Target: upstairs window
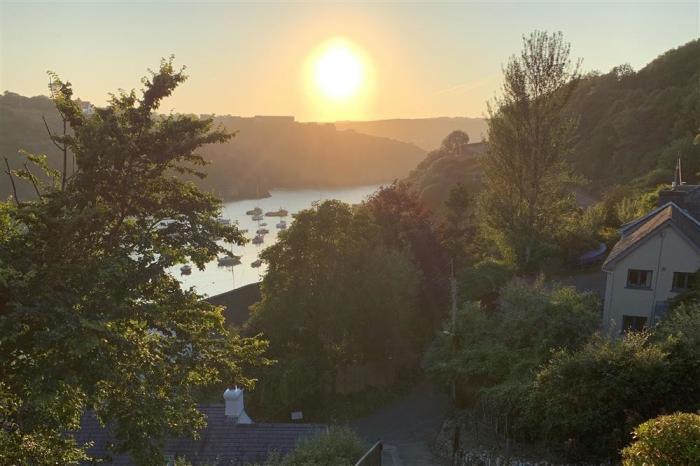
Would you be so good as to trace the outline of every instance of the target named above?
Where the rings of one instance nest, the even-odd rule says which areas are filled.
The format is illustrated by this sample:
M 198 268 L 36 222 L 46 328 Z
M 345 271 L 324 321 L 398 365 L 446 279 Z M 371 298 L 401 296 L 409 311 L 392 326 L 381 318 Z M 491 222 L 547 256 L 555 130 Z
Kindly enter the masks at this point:
M 686 272 L 674 272 L 673 275 L 672 290 L 687 290 L 690 286 L 694 274 Z
M 647 318 L 642 316 L 637 316 L 623 315 L 622 322 L 622 332 L 624 333 L 632 331 L 641 331 L 646 327 L 647 323 Z
M 652 271 L 650 270 L 628 269 L 627 286 L 628 288 L 632 288 L 651 289 Z

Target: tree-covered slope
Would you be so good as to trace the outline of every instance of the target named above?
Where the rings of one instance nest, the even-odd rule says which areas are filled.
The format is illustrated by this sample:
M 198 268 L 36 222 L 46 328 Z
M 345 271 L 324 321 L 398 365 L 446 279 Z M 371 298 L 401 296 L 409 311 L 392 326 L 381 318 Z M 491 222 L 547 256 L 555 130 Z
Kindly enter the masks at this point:
M 445 138 L 440 148 L 430 152 L 426 157 L 410 174 L 406 180 L 412 190 L 416 192 L 423 204 L 434 212 L 439 214 L 442 210 L 451 190 L 459 184 L 463 184 L 471 191 L 481 190 L 481 168 L 479 164 L 479 157 L 486 148 L 486 143 L 469 143 L 469 136 L 461 131 L 455 131 Z
M 424 151 L 413 144 L 349 131 L 339 131 L 331 124 L 297 123 L 290 118 L 274 117 L 261 117 L 247 118 L 224 116 L 214 118 L 228 130 L 238 134 L 226 144 L 206 146 L 199 151 L 210 164 L 206 168 L 207 178 L 197 182 L 202 188 L 226 199 L 234 199 L 264 196 L 267 190 L 274 188 L 307 188 L 345 186 L 390 182 L 407 175 L 425 155 Z M 44 114 L 50 128 L 56 133 L 63 131 L 60 120 L 51 100 L 41 95 L 29 98 L 5 91 L 0 97 L 0 155 L 8 158 L 13 169 L 21 168 L 22 157 L 17 153 L 20 149 L 48 155 L 50 165 L 57 169 L 62 163 L 62 155 L 49 138 L 41 118 Z M 3 174 L 0 178 L 0 198 L 6 198 L 11 192 L 9 178 Z M 26 198 L 33 195 L 33 189 L 28 183 L 18 183 L 19 195 Z
M 637 72 L 625 65 L 617 67 L 605 74 L 592 74 L 583 78 L 571 99 L 570 111 L 579 117 L 578 139 L 571 159 L 577 172 L 591 180 L 594 188 L 603 188 L 610 185 L 636 182 L 643 186 L 670 182 L 677 157 L 682 156 L 684 167 L 684 177 L 690 181 L 697 180 L 695 175 L 700 169 L 700 146 L 691 144 L 700 124 L 700 40 L 696 40 L 665 53 Z
M 570 160 L 576 173 L 591 181 L 587 189 L 596 198 L 612 185 L 625 184 L 644 189 L 672 181 L 677 157 L 682 157 L 684 181 L 700 183 L 700 145 L 694 145 L 693 141 L 700 127 L 700 41 L 694 41 L 667 52 L 637 72 L 625 65 L 617 67 L 605 74 L 592 73 L 582 78 L 572 96 L 567 109 L 578 121 L 575 144 Z M 466 145 L 464 154 L 452 153 L 443 147 L 431 152 L 406 179 L 428 207 L 437 211 L 441 210 L 450 190 L 461 182 L 470 190 L 480 190 L 481 169 L 477 156 L 486 150 L 487 143 Z

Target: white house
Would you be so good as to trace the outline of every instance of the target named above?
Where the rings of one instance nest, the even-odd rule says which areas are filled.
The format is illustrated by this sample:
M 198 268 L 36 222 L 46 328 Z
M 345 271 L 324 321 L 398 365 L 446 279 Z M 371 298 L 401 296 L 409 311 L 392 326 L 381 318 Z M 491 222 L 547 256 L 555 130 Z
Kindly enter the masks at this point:
M 659 207 L 640 218 L 623 226 L 620 231 L 621 237 L 602 266 L 606 276 L 606 286 L 603 320 L 604 327 L 611 334 L 618 335 L 628 329 L 637 330 L 655 325 L 667 313 L 669 300 L 687 289 L 692 276 L 700 267 L 700 186 L 691 186 L 680 183 L 680 166 L 676 181 L 670 190 L 660 191 Z

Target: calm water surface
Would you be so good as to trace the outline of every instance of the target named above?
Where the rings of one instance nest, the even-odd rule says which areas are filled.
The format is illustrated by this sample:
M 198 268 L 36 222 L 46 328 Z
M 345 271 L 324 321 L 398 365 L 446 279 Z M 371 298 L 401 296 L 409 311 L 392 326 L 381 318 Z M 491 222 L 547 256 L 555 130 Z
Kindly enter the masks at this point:
M 262 222 L 267 224 L 268 233 L 263 244 L 255 245 L 250 242 L 243 246 L 233 246 L 232 253 L 241 257 L 241 264 L 231 267 L 220 267 L 216 260 L 207 264 L 204 270 L 200 270 L 193 266 L 191 275 L 182 275 L 178 266 L 169 271 L 180 280 L 184 287 L 193 287 L 201 294 L 212 296 L 261 280 L 266 270 L 265 264 L 258 268 L 251 267 L 251 263 L 257 259 L 260 252 L 277 241 L 278 229 L 275 225 L 280 221 L 280 217 L 264 217 Z M 336 199 L 350 203 L 358 203 L 364 200 L 377 189 L 380 185 L 371 185 L 351 188 L 311 190 L 272 190 L 270 198 L 229 202 L 224 205 L 222 217 L 230 219 L 232 223 L 237 221 L 240 229 L 248 229 L 247 237 L 252 240 L 258 227 L 258 222 L 254 222 L 245 212 L 259 206 L 265 212 L 278 210 L 283 208 L 290 212 L 284 219 L 289 227 L 293 221 L 292 214 L 309 207 L 318 200 Z

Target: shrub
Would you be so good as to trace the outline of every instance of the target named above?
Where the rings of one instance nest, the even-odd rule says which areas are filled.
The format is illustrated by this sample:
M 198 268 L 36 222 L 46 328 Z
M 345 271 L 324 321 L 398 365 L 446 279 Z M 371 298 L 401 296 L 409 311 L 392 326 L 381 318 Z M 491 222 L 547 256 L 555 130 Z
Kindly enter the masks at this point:
M 347 428 L 331 428 L 329 431 L 306 440 L 301 441 L 294 451 L 282 459 L 279 466 L 353 466 L 363 454 L 365 449 L 362 441 L 353 431 Z
M 623 461 L 623 466 L 644 466 L 651 465 L 658 466 L 687 465 L 700 464 L 700 415 L 689 413 L 677 413 L 670 415 L 660 416 L 645 422 L 638 426 L 633 432 L 634 442 L 622 451 Z
M 598 336 L 594 337 L 579 352 L 560 351 L 543 367 L 537 375 L 530 398 L 527 413 L 532 430 L 553 446 L 564 448 L 568 456 L 574 459 L 590 456 L 604 457 L 619 451 L 629 440 L 629 433 L 634 425 L 659 414 L 673 398 L 673 385 L 667 353 L 658 345 L 652 343 L 648 333 L 630 333 L 621 340 L 614 341 Z
M 598 299 L 589 293 L 580 293 L 572 288 L 556 286 L 552 288 L 545 287 L 541 280 L 532 285 L 516 279 L 501 290 L 498 310 L 492 311 L 475 304 L 469 304 L 457 313 L 455 332 L 449 319 L 445 322 L 444 331 L 437 336 L 426 354 L 424 366 L 430 374 L 442 383 L 456 382 L 462 395 L 460 402 L 469 403 L 488 396 L 492 404 L 501 407 L 504 413 L 518 409 L 521 402 L 520 396 L 524 394 L 531 383 L 536 369 L 550 358 L 552 351 L 561 348 L 573 349 L 582 346 L 598 325 Z
M 695 410 L 700 408 L 700 302 L 682 304 L 671 311 L 667 317 L 658 325 L 654 333 L 654 341 L 668 353 L 668 359 L 670 366 L 670 379 L 674 386 L 672 401 L 675 405 L 668 407 L 674 411 L 679 411 Z

